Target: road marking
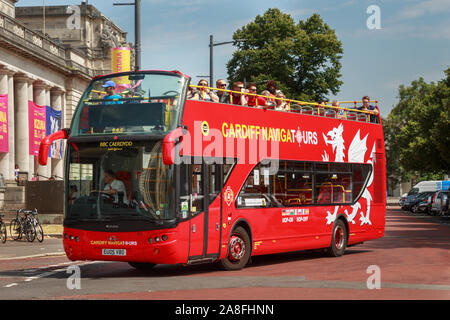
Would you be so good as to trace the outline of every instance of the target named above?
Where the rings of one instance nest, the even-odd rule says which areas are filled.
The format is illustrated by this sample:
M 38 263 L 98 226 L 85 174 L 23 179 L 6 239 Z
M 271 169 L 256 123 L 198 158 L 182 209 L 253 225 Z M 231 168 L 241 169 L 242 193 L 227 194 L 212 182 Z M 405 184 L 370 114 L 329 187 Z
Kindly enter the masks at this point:
M 12 283 L 4 286 L 5 288 L 9 288 L 19 285 L 16 283 Z

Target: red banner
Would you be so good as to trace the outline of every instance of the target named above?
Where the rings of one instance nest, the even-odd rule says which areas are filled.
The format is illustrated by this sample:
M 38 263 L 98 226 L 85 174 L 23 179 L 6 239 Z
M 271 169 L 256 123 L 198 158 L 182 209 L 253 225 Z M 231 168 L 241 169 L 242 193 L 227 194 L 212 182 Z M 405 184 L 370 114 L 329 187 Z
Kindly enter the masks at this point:
M 37 105 L 32 101 L 28 101 L 29 127 L 29 154 L 31 155 L 38 156 L 40 143 L 46 135 L 46 107 Z
M 0 94 L 0 152 L 4 152 L 5 153 L 9 152 L 9 148 L 8 127 L 8 95 L 6 94 Z

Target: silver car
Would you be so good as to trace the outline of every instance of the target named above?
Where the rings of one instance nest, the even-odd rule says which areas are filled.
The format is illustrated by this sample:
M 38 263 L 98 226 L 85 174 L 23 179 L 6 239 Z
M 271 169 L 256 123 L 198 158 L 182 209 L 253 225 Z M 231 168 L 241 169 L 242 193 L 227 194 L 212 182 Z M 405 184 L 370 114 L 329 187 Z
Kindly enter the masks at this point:
M 444 215 L 448 214 L 449 204 L 449 199 L 450 191 L 448 190 L 441 190 L 436 192 L 433 198 L 433 199 L 430 210 L 431 214 Z

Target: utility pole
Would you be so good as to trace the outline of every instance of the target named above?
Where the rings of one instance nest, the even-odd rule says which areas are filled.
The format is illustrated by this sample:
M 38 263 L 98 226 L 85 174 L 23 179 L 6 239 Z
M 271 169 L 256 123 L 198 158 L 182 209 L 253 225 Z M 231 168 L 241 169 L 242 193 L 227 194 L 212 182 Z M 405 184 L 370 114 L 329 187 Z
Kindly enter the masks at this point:
M 142 66 L 141 65 L 141 24 L 140 20 L 141 12 L 141 0 L 136 0 L 132 3 L 113 3 L 114 6 L 130 5 L 134 5 L 135 7 L 135 71 L 140 70 Z
M 210 35 L 210 41 L 209 45 L 210 49 L 210 73 L 209 77 L 210 79 L 210 85 L 212 88 L 214 84 L 213 81 L 213 75 L 214 77 L 213 70 L 213 47 L 216 46 L 228 44 L 233 44 L 237 42 L 244 42 L 248 40 L 244 39 L 239 39 L 231 41 L 229 41 L 214 43 L 213 36 L 214 35 Z

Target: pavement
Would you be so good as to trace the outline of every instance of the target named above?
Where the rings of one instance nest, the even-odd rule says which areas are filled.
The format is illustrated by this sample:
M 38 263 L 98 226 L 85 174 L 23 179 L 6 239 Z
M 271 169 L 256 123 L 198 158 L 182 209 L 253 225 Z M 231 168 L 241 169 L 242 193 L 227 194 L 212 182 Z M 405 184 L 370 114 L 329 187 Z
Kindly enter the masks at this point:
M 63 247 L 62 239 L 58 239 L 49 237 L 45 237 L 43 242 L 41 243 L 36 240 L 30 243 L 25 240 L 9 240 L 4 243 L 0 243 L 0 261 L 6 261 L 22 259 L 39 257 L 56 256 L 62 256 L 66 254 Z
M 9 225 L 7 225 L 7 231 L 8 237 L 5 244 L 0 243 L 0 261 L 18 259 L 23 259 L 36 257 L 55 256 L 65 255 L 62 242 L 63 225 L 54 224 L 43 224 L 44 237 L 44 241 L 41 243 L 36 240 L 31 243 L 23 239 L 14 241 L 9 234 Z

